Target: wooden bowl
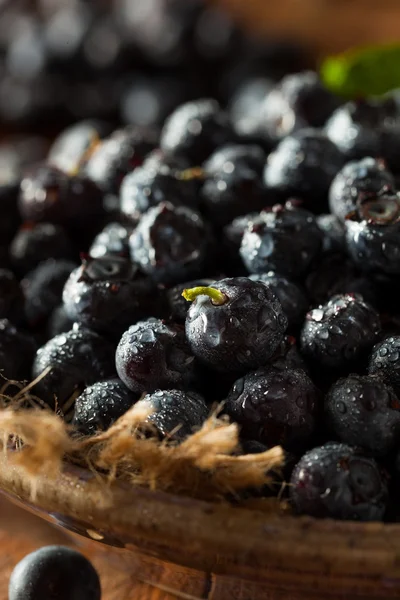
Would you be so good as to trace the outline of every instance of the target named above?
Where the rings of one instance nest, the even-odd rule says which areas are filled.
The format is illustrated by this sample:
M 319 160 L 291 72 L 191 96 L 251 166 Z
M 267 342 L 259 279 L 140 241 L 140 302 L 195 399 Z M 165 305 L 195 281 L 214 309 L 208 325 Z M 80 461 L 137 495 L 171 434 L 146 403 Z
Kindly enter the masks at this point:
M 400 598 L 400 525 L 388 525 L 380 523 L 359 523 L 270 515 L 260 512 L 219 504 L 214 504 L 118 483 L 107 485 L 91 472 L 65 464 L 62 475 L 54 479 L 43 478 L 32 489 L 32 480 L 18 467 L 12 466 L 2 454 L 0 460 L 0 488 L 13 501 L 62 527 L 105 545 L 111 560 L 116 560 L 116 567 L 126 569 L 143 581 L 168 589 L 173 595 L 155 597 L 204 598 L 210 600 L 371 600 Z

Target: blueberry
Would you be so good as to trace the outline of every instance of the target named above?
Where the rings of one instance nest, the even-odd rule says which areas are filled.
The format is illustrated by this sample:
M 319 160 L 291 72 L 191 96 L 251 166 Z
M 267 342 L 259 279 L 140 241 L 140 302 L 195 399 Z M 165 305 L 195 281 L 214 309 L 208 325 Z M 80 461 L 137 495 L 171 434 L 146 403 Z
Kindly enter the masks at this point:
M 103 199 L 102 194 L 96 184 L 84 175 L 68 175 L 57 168 L 46 164 L 40 164 L 30 170 L 21 181 L 19 199 L 19 209 L 23 219 L 36 222 L 47 222 L 59 224 L 81 226 L 83 222 L 89 223 L 93 218 L 97 218 L 103 214 Z
M 209 286 L 213 284 L 214 280 L 212 279 L 200 279 L 192 281 L 177 284 L 166 291 L 166 296 L 168 316 L 169 319 L 176 323 L 185 323 L 186 318 L 190 305 L 185 298 L 181 295 L 185 289 L 201 286 Z
M 393 389 L 374 376 L 361 376 L 353 374 L 337 381 L 330 390 L 326 398 L 325 407 L 327 422 L 332 431 L 342 442 L 361 447 L 376 457 L 388 454 L 400 442 L 400 403 Z
M 59 407 L 63 407 L 72 398 L 80 394 L 84 388 L 96 382 L 113 376 L 115 372 L 114 357 L 114 348 L 110 343 L 97 334 L 87 329 L 75 325 L 70 331 L 58 335 L 51 339 L 37 351 L 33 366 L 32 374 L 34 379 L 42 375 L 47 368 L 52 369 L 34 386 L 34 394 L 53 407 L 56 402 Z
M 359 160 L 365 157 L 371 157 L 384 159 L 389 169 L 396 173 L 398 172 L 399 132 L 399 108 L 392 97 L 387 97 L 383 99 L 374 99 L 349 102 L 338 108 L 327 122 L 325 130 L 327 135 L 338 147 L 348 160 Z
M 157 146 L 158 136 L 153 130 L 144 128 L 126 127 L 127 128 L 114 131 L 113 134 L 103 140 L 95 149 L 91 155 L 85 167 L 85 172 L 90 179 L 96 183 L 103 192 L 118 195 L 119 189 L 122 181 L 126 174 L 142 164 L 146 155 Z
M 64 287 L 62 298 L 66 312 L 70 319 L 100 333 L 106 334 L 118 339 L 129 325 L 150 315 L 155 306 L 156 292 L 154 284 L 148 279 L 138 274 L 136 266 L 128 259 L 107 255 L 96 259 L 89 257 L 83 259 L 83 264 L 72 272 Z
M 309 303 L 305 293 L 298 284 L 281 275 L 270 271 L 270 272 L 251 275 L 249 277 L 251 280 L 260 282 L 270 287 L 277 297 L 281 304 L 284 313 L 288 320 L 288 328 L 291 329 L 295 328 L 302 323 L 309 306 Z
M 322 244 L 322 234 L 316 223 L 313 215 L 307 211 L 299 208 L 287 202 L 284 207 L 277 205 L 272 210 L 263 212 L 258 219 L 250 223 L 242 238 L 240 254 L 245 265 L 250 273 L 263 273 L 272 270 L 287 276 L 297 278 L 303 276 L 320 252 Z
M 296 513 L 322 518 L 334 518 L 344 520 L 373 521 L 383 519 L 386 509 L 388 493 L 386 478 L 374 459 L 366 457 L 356 449 L 341 443 L 329 443 L 305 453 L 293 471 L 290 483 L 290 498 Z
M 122 182 L 120 192 L 120 205 L 122 214 L 134 223 L 138 222 L 143 214 L 150 208 L 159 205 L 163 202 L 169 202 L 176 206 L 187 206 L 195 209 L 198 203 L 195 188 L 177 172 L 172 171 L 165 167 L 156 170 L 148 167 L 140 167 L 126 176 Z
M 48 320 L 47 325 L 46 331 L 48 340 L 62 333 L 64 333 L 72 329 L 74 322 L 70 319 L 66 313 L 63 305 L 61 304 L 54 309 L 51 314 Z
M 265 147 L 269 147 L 268 140 L 264 139 L 262 115 L 263 101 L 274 85 L 272 80 L 262 76 L 258 77 L 250 77 L 243 82 L 234 90 L 229 103 L 229 110 L 230 116 L 235 133 L 243 140 L 252 142 L 256 141 Z
M 386 194 L 369 198 L 365 198 L 358 205 L 357 212 L 345 222 L 347 251 L 354 263 L 363 271 L 369 271 L 391 275 L 396 275 L 400 273 L 400 194 Z
M 215 176 L 219 174 L 232 172 L 236 168 L 243 167 L 255 172 L 260 176 L 262 175 L 266 160 L 266 154 L 262 147 L 252 144 L 229 144 L 216 149 L 214 153 L 203 163 L 203 168 L 207 176 Z
M 225 410 L 241 427 L 243 433 L 246 437 L 260 441 L 270 447 L 278 444 L 290 450 L 301 448 L 308 442 L 315 429 L 320 397 L 319 392 L 305 372 L 299 369 L 281 369 L 267 368 L 247 373 L 244 377 L 236 381 L 227 398 Z
M 209 414 L 209 409 L 201 396 L 191 391 L 185 391 L 173 389 L 167 390 L 158 390 L 144 397 L 143 403 L 148 404 L 153 412 L 147 420 L 154 425 L 160 437 L 163 438 L 167 437 L 178 441 L 183 439 L 192 433 L 195 429 L 199 429 L 207 418 Z
M 281 343 L 269 361 L 270 366 L 276 369 L 284 370 L 289 369 L 301 370 L 307 373 L 307 366 L 301 354 L 300 353 L 296 339 L 292 336 L 285 336 Z
M 24 557 L 14 569 L 11 575 L 9 585 L 9 600 L 54 600 L 101 600 L 101 590 L 99 576 L 90 562 L 81 554 L 70 548 L 59 546 L 45 546 Z
M 151 318 L 146 321 L 141 321 L 130 327 L 122 336 L 116 351 L 115 359 L 117 372 L 120 378 L 129 389 L 135 392 L 151 392 L 161 388 L 186 388 L 194 378 L 194 358 L 186 341 L 184 331 L 178 326 L 164 324 L 161 320 Z
M 17 233 L 10 245 L 10 255 L 12 263 L 16 271 L 20 273 L 26 273 L 36 267 L 41 262 L 51 257 L 55 259 L 70 259 L 73 254 L 73 250 L 71 242 L 65 230 L 60 226 L 49 223 L 42 223 L 34 224 L 30 223 L 23 226 Z
M 223 228 L 223 238 L 229 252 L 231 254 L 230 258 L 233 259 L 238 254 L 245 231 L 249 228 L 249 225 L 259 218 L 260 214 L 259 212 L 253 212 L 237 217 L 230 223 Z
M 8 319 L 0 319 L 0 364 L 1 366 L 0 379 L 7 379 L 20 381 L 29 379 L 32 365 L 36 350 L 36 345 L 32 337 L 16 328 Z
M 93 434 L 107 429 L 130 408 L 139 399 L 139 395 L 135 395 L 117 378 L 97 382 L 87 387 L 77 399 L 76 399 L 72 424 L 80 433 L 87 435 Z
M 400 395 L 400 336 L 389 336 L 374 346 L 369 359 L 368 370 L 368 374 L 379 376 L 387 385 L 392 387 L 397 395 Z
M 22 322 L 24 318 L 24 306 L 25 302 L 23 293 L 20 285 L 14 274 L 10 270 L 4 269 L 0 269 L 0 319 L 8 319 L 12 322 L 17 324 Z
M 25 298 L 25 312 L 26 318 L 29 324 L 34 327 L 41 326 L 49 318 L 51 314 L 61 302 L 64 285 L 70 274 L 77 265 L 71 261 L 61 260 L 49 259 L 42 262 L 33 270 L 27 273 L 21 283 Z
M 261 283 L 252 281 L 244 277 L 223 279 L 206 288 L 202 287 L 184 291 L 186 299 L 194 300 L 189 309 L 186 320 L 186 335 L 192 351 L 200 360 L 214 369 L 222 372 L 241 371 L 263 365 L 273 354 L 282 340 L 287 326 L 287 320 L 279 301 L 270 288 Z
M 162 150 L 171 155 L 189 159 L 192 165 L 200 165 L 207 159 L 216 148 L 231 141 L 233 136 L 228 117 L 222 110 L 215 100 L 207 99 L 201 99 L 178 106 L 165 122 L 161 136 L 160 145 Z
M 304 71 L 299 73 L 287 75 L 267 94 L 262 107 L 263 124 L 269 136 L 273 139 L 280 139 L 301 128 L 310 127 L 321 127 L 339 104 L 339 100 L 325 88 L 316 72 L 310 71 Z
M 379 316 L 373 308 L 358 296 L 350 294 L 333 296 L 327 303 L 311 310 L 306 317 L 301 334 L 301 350 L 304 356 L 318 364 L 330 368 L 341 369 L 361 358 L 364 352 L 369 350 L 376 340 L 381 328 Z
M 258 211 L 275 203 L 275 195 L 268 191 L 263 184 L 262 179 L 257 171 L 238 161 L 237 163 L 227 163 L 223 169 L 214 175 L 207 177 L 201 191 L 202 208 L 204 212 L 213 223 L 220 226 L 226 225 L 238 216 L 243 215 L 250 211 Z
M 393 177 L 385 167 L 384 161 L 369 157 L 356 161 L 352 161 L 346 164 L 339 172 L 333 180 L 329 192 L 329 204 L 331 212 L 341 221 L 345 221 L 346 217 L 357 209 L 357 205 L 360 197 L 376 196 L 385 191 L 394 190 L 395 185 L 395 181 Z
M 306 206 L 313 206 L 321 213 L 326 207 L 326 200 L 331 182 L 343 164 L 343 158 L 337 147 L 320 131 L 309 128 L 300 130 L 286 137 L 280 142 L 274 152 L 269 155 L 264 172 L 264 181 L 267 187 L 280 195 L 284 200 L 292 196 L 303 200 Z
M 125 258 L 129 258 L 129 238 L 132 232 L 133 228 L 132 226 L 116 222 L 111 222 L 104 227 L 95 237 L 89 249 L 89 255 L 93 258 L 101 258 L 107 255 L 117 256 Z
M 140 266 L 140 268 L 157 282 L 166 283 L 175 283 L 200 274 L 204 265 L 209 249 L 209 241 L 208 232 L 202 219 L 197 212 L 185 207 L 176 207 L 170 203 L 163 203 L 158 206 L 149 209 L 131 235 L 130 240 L 131 259 Z
M 323 252 L 328 253 L 344 251 L 346 246 L 345 239 L 345 231 L 343 223 L 334 215 L 330 214 L 321 214 L 316 217 L 317 224 L 323 234 Z

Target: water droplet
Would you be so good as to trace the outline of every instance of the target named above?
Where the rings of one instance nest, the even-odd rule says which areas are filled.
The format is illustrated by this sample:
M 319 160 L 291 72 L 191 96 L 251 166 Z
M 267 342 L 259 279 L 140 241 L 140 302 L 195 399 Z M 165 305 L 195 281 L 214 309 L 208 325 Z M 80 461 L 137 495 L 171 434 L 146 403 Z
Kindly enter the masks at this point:
M 390 354 L 388 358 L 390 362 L 397 362 L 399 359 L 399 352 L 392 352 L 394 353 Z
M 336 404 L 336 409 L 340 414 L 344 414 L 347 412 L 347 408 L 344 402 L 340 401 L 339 400 Z
M 313 310 L 312 310 L 310 314 L 311 319 L 318 322 L 322 321 L 324 317 L 324 313 L 323 309 L 318 308 Z
M 383 347 L 379 349 L 379 355 L 382 357 L 386 356 L 388 354 L 388 350 L 387 347 L 383 346 Z

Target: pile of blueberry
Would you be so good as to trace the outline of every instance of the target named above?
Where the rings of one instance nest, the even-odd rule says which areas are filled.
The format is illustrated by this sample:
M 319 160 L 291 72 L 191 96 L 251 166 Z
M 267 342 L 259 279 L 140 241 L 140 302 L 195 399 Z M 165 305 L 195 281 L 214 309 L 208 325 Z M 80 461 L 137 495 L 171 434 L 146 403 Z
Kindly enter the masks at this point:
M 8 600 L 101 600 L 101 588 L 98 573 L 88 559 L 75 550 L 62 546 L 45 546 L 24 557 L 16 566 L 10 576 Z
M 45 158 L 0 184 L 0 364 L 7 394 L 23 380 L 37 380 L 31 394 L 74 425 L 75 435 L 89 435 L 105 430 L 141 398 L 154 410 L 150 418 L 160 438 L 179 442 L 203 424 L 215 402 L 223 402 L 223 412 L 239 424 L 243 452 L 255 454 L 279 443 L 287 455 L 283 476 L 293 509 L 300 514 L 358 520 L 396 520 L 400 463 L 400 197 L 397 190 L 400 173 L 400 102 L 397 92 L 381 100 L 342 103 L 325 89 L 314 71 L 286 75 L 275 85 L 247 86 L 227 108 L 207 97 L 177 105 L 160 128 L 128 125 L 108 132 L 99 121 L 81 121 L 60 132 Z M 281 481 L 275 489 L 249 490 L 250 495 L 281 493 Z

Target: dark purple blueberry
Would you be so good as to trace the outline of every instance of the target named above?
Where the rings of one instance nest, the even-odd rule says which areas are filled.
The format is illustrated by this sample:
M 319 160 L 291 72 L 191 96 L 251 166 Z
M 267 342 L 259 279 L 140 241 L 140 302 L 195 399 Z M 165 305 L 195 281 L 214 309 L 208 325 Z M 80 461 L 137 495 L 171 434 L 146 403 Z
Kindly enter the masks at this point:
M 377 339 L 381 329 L 379 314 L 359 296 L 353 294 L 335 295 L 325 304 L 313 309 L 307 314 L 301 334 L 301 350 L 305 357 L 317 364 L 330 368 L 340 369 L 346 367 L 360 358 L 365 352 L 369 350 Z
M 267 368 L 248 373 L 241 379 L 236 381 L 227 398 L 225 408 L 226 412 L 241 426 L 241 430 L 244 436 L 261 442 L 269 446 L 280 445 L 289 449 L 303 448 L 314 432 L 320 397 L 319 392 L 305 372 L 299 369 L 281 369 Z
M 142 164 L 146 155 L 156 147 L 158 142 L 158 136 L 153 130 L 142 128 L 128 127 L 124 129 L 117 130 L 110 136 L 104 139 L 95 149 L 91 155 L 85 167 L 85 173 L 103 192 L 118 195 L 121 183 L 124 177 L 130 172 Z
M 274 86 L 273 80 L 263 77 L 253 77 L 247 79 L 234 90 L 233 95 L 230 100 L 229 111 L 232 124 L 236 134 L 245 141 L 257 141 L 266 147 L 268 141 L 263 139 L 263 130 L 262 109 L 265 98 Z
M 266 160 L 266 154 L 262 147 L 252 144 L 229 144 L 217 149 L 203 164 L 203 168 L 207 176 L 216 176 L 225 173 L 231 173 L 235 169 L 242 167 L 254 171 L 260 176 L 262 175 Z
M 307 366 L 302 356 L 301 355 L 295 338 L 291 336 L 286 336 L 283 340 L 274 354 L 269 361 L 269 365 L 276 369 L 286 370 L 287 369 L 292 369 L 301 370 L 307 372 Z
M 74 410 L 74 415 L 72 420 L 72 424 L 81 434 L 90 435 L 106 430 L 129 409 L 138 400 L 140 396 L 136 395 L 125 386 L 119 378 L 115 378 L 97 382 L 87 387 L 76 400 Z
M 198 202 L 195 188 L 191 185 L 192 181 L 185 181 L 184 177 L 179 172 L 170 170 L 166 167 L 161 167 L 157 170 L 146 167 L 140 167 L 126 176 L 122 182 L 120 192 L 120 207 L 122 214 L 134 223 L 138 222 L 142 216 L 149 208 L 157 206 L 164 202 L 168 202 L 176 206 L 187 206 L 191 208 L 196 208 Z
M 7 319 L 17 324 L 24 320 L 24 306 L 25 302 L 23 293 L 20 285 L 16 277 L 10 270 L 4 269 L 0 269 L 0 319 Z
M 259 174 L 253 169 L 238 161 L 237 163 L 227 163 L 224 169 L 213 175 L 207 177 L 201 190 L 202 209 L 211 222 L 219 226 L 227 225 L 235 218 L 253 211 L 258 211 L 275 203 L 276 197 L 266 189 Z
M 27 223 L 19 230 L 10 245 L 10 257 L 15 270 L 21 273 L 26 273 L 33 269 L 40 263 L 51 257 L 55 259 L 70 259 L 73 254 L 71 242 L 65 230 L 60 226 L 49 223 Z
M 190 304 L 182 295 L 183 291 L 190 288 L 201 286 L 209 286 L 213 284 L 215 280 L 213 279 L 200 279 L 192 281 L 177 284 L 166 291 L 167 315 L 170 320 L 176 323 L 184 324 Z
M 329 192 L 329 204 L 331 213 L 337 217 L 340 221 L 345 221 L 346 217 L 356 210 L 360 198 L 374 197 L 390 190 L 394 192 L 395 184 L 394 177 L 387 170 L 383 161 L 369 157 L 347 163 L 339 172 L 333 180 Z
M 136 266 L 127 259 L 115 256 L 106 256 L 95 259 L 90 257 L 83 259 L 82 265 L 74 270 L 66 282 L 62 297 L 66 312 L 70 319 L 98 332 L 118 339 L 129 325 L 149 316 L 155 308 L 155 303 L 157 292 L 154 285 L 149 279 L 138 274 Z
M 293 507 L 297 513 L 320 518 L 332 518 L 344 520 L 373 521 L 383 519 L 386 510 L 388 495 L 386 477 L 374 459 L 364 456 L 360 451 L 345 444 L 331 442 L 307 452 L 301 459 L 293 471 L 290 483 L 290 496 Z
M 166 283 L 175 283 L 200 274 L 206 260 L 209 248 L 209 235 L 204 223 L 199 214 L 186 207 L 176 207 L 170 203 L 163 203 L 148 210 L 130 237 L 130 248 L 132 260 L 139 265 L 141 269 L 157 282 Z
M 271 271 L 270 272 L 251 275 L 248 277 L 253 281 L 257 281 L 269 286 L 275 294 L 280 302 L 284 313 L 288 320 L 288 328 L 292 329 L 302 323 L 305 315 L 309 307 L 309 302 L 304 292 L 299 285 L 285 277 Z
M 269 156 L 264 172 L 264 181 L 267 187 L 277 193 L 285 200 L 291 196 L 301 199 L 306 205 L 315 207 L 318 212 L 323 212 L 326 207 L 326 199 L 332 181 L 343 164 L 343 158 L 337 147 L 321 131 L 312 129 L 302 129 L 283 139 Z
M 282 340 L 287 326 L 287 319 L 283 312 L 281 304 L 270 288 L 261 283 L 252 281 L 245 277 L 223 279 L 215 282 L 212 287 L 185 289 L 185 297 L 193 301 L 186 318 L 186 336 L 193 352 L 200 360 L 215 370 L 224 372 L 241 371 L 263 365 L 273 354 Z
M 151 318 L 145 321 L 141 321 L 130 327 L 122 336 L 116 351 L 115 361 L 117 372 L 120 378 L 129 389 L 135 392 L 151 392 L 161 388 L 186 388 L 194 377 L 194 358 L 186 341 L 183 329 L 177 326 L 164 324 L 161 320 Z
M 397 174 L 399 169 L 398 165 L 400 120 L 399 119 L 399 108 L 392 97 L 381 99 L 375 99 L 349 102 L 338 108 L 327 122 L 325 129 L 327 136 L 336 144 L 347 160 L 359 160 L 365 157 L 372 157 L 385 160 L 389 169 Z
M 308 275 L 305 280 L 305 288 L 312 305 L 316 305 L 325 303 L 333 296 L 339 294 L 356 294 L 362 296 L 365 301 L 375 306 L 376 302 L 376 294 L 375 286 L 372 280 L 358 271 L 353 263 L 342 253 L 335 252 L 325 254 L 315 267 Z
M 114 346 L 94 332 L 76 325 L 69 331 L 58 335 L 50 340 L 37 351 L 33 366 L 32 374 L 34 379 L 43 376 L 33 389 L 34 394 L 52 406 L 56 405 L 62 407 L 76 397 L 89 385 L 101 380 L 114 376 L 115 372 L 114 353 Z
M 92 242 L 88 253 L 93 258 L 102 258 L 106 256 L 118 256 L 124 258 L 129 258 L 129 238 L 134 228 L 129 225 L 116 222 L 113 222 L 106 225 L 100 233 L 98 233 Z
M 400 395 L 400 336 L 390 336 L 385 339 L 374 346 L 369 360 L 368 369 L 368 374 L 378 376 L 388 385 L 392 387 L 397 395 Z
M 51 146 L 48 153 L 47 158 L 47 162 L 67 173 L 75 172 L 83 165 L 95 147 L 100 141 L 106 127 L 103 123 L 92 120 L 84 120 L 70 126 L 65 129 L 56 137 Z
M 263 120 L 263 125 L 269 137 L 273 139 L 280 139 L 299 129 L 307 127 L 321 127 L 339 105 L 339 99 L 325 88 L 317 73 L 312 71 L 303 71 L 303 72 L 287 75 L 267 94 L 261 109 Z
M 35 327 L 42 325 L 61 302 L 63 289 L 66 282 L 71 272 L 76 268 L 76 264 L 70 261 L 62 260 L 49 259 L 41 263 L 33 270 L 27 273 L 21 283 L 25 298 L 25 312 L 26 318 L 30 326 Z
M 38 222 L 47 222 L 66 225 L 81 226 L 83 222 L 88 223 L 94 218 L 99 218 L 103 213 L 103 197 L 98 187 L 88 178 L 83 175 L 70 175 L 53 166 L 46 164 L 40 164 L 30 170 L 21 181 L 19 199 L 19 210 L 24 220 Z
M 385 456 L 400 442 L 400 403 L 393 389 L 374 376 L 361 376 L 352 374 L 337 381 L 331 388 L 325 400 L 325 408 L 327 423 L 330 429 L 341 442 L 360 447 L 375 456 Z
M 237 254 L 239 251 L 244 233 L 248 228 L 250 224 L 259 218 L 260 214 L 259 212 L 255 212 L 237 217 L 230 223 L 223 228 L 223 234 L 224 240 L 229 251 L 233 254 Z
M 45 546 L 25 556 L 17 565 L 11 574 L 8 593 L 9 600 L 64 600 L 101 600 L 101 588 L 99 575 L 87 558 L 75 550 L 61 546 Z
M 259 218 L 251 223 L 243 235 L 240 252 L 243 262 L 250 273 L 263 273 L 271 270 L 295 278 L 301 277 L 310 267 L 312 263 L 321 251 L 322 241 L 322 234 L 316 223 L 314 216 L 308 211 L 298 208 L 290 203 L 286 203 L 284 207 L 277 205 L 272 210 L 262 212 Z
M 66 313 L 63 305 L 58 305 L 53 311 L 49 318 L 47 325 L 47 338 L 50 339 L 62 333 L 64 333 L 72 329 L 74 322 L 70 319 Z
M 0 386 L 5 383 L 6 379 L 20 381 L 29 379 L 36 350 L 36 345 L 32 337 L 16 328 L 8 319 L 0 319 Z
M 341 223 L 337 217 L 331 214 L 323 214 L 317 216 L 316 219 L 317 224 L 323 234 L 323 252 L 327 253 L 344 251 L 345 247 L 345 231 L 343 223 Z
M 347 251 L 355 264 L 363 271 L 369 271 L 391 275 L 398 275 L 400 271 L 400 194 L 396 193 L 366 198 L 358 205 L 357 212 L 345 222 Z
M 166 120 L 162 131 L 160 143 L 161 149 L 168 154 L 190 160 L 191 165 L 201 165 L 211 154 L 217 148 L 231 141 L 233 135 L 227 114 L 223 112 L 216 100 L 202 99 L 180 105 Z
M 207 418 L 210 412 L 202 397 L 198 394 L 192 391 L 183 391 L 175 389 L 170 389 L 166 390 L 158 390 L 145 396 L 142 402 L 147 405 L 154 411 L 147 420 L 154 425 L 160 437 L 173 439 L 178 441 L 182 440 L 201 427 L 204 422 Z

